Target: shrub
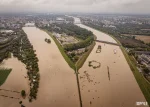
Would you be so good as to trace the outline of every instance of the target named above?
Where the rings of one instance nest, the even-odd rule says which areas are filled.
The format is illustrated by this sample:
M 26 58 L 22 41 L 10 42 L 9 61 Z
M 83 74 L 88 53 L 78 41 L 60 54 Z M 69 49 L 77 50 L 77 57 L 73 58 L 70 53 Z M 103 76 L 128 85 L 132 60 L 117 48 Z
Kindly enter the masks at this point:
M 19 104 L 22 104 L 22 101 L 19 101 Z
M 21 93 L 22 97 L 25 97 L 26 95 L 26 94 L 25 90 L 22 90 Z

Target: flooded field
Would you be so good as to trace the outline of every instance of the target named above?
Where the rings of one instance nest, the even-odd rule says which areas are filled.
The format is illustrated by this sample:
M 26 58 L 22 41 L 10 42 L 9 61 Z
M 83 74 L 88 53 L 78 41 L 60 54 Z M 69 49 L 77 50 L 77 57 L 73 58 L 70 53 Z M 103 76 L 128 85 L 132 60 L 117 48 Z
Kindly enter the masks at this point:
M 28 98 L 22 99 L 19 92 L 22 90 L 26 90 L 27 94 L 29 93 L 29 82 L 25 77 L 27 76 L 27 72 L 25 68 L 25 65 L 13 57 L 9 59 L 4 61 L 1 65 L 1 67 L 7 67 L 13 69 L 8 77 L 6 81 L 0 88 L 0 95 L 10 96 L 7 97 L 0 96 L 0 107 L 20 107 L 19 101 L 22 100 L 24 105 L 27 107 L 80 107 L 79 100 L 76 77 L 73 70 L 70 68 L 62 56 L 52 38 L 45 32 L 35 27 L 24 27 L 23 29 L 27 35 L 31 43 L 36 51 L 37 56 L 39 60 L 40 78 L 40 86 L 38 92 L 37 100 L 36 100 L 29 104 Z M 123 54 L 118 46 L 102 43 L 97 42 L 94 48 L 81 69 L 79 71 L 79 78 L 83 107 L 136 107 L 136 102 L 145 102 L 145 99 L 134 77 L 130 68 L 125 59 Z M 116 41 L 109 36 L 103 33 L 81 24 L 76 24 L 81 27 L 85 28 L 91 31 L 96 35 L 98 40 L 106 41 L 116 43 Z M 45 42 L 45 38 L 51 39 L 51 43 L 49 44 Z M 96 53 L 98 46 L 101 46 L 101 51 Z M 79 19 L 77 23 L 80 23 Z
M 146 42 L 144 43 L 150 43 L 150 36 L 146 36 L 142 35 L 141 36 L 139 35 L 135 37 L 138 41 L 139 40 Z
M 109 44 L 99 43 L 97 42 L 93 50 L 87 59 L 83 66 L 79 71 L 79 77 L 81 92 L 83 107 L 136 107 L 136 102 L 141 101 L 146 101 L 141 91 L 127 62 L 121 50 L 118 46 L 111 45 Z M 116 43 L 116 41 L 109 36 L 101 32 L 81 24 L 76 24 L 79 26 L 83 28 L 87 29 L 91 31 L 96 35 L 98 40 L 101 40 Z M 89 61 L 91 61 L 93 60 L 100 63 L 102 65 L 98 68 L 95 68 L 89 67 Z M 96 53 L 96 51 L 99 45 L 101 45 L 101 51 L 100 53 Z
M 79 99 L 77 86 L 76 77 L 73 70 L 71 69 L 65 61 L 54 42 L 47 33 L 35 27 L 24 27 L 23 29 L 27 35 L 31 43 L 36 51 L 37 56 L 39 60 L 40 80 L 40 84 L 37 97 L 37 100 L 33 100 L 33 102 L 29 104 L 28 98 L 24 99 L 21 98 L 20 93 L 13 93 L 10 91 L 0 90 L 0 95 L 5 95 L 12 96 L 20 99 L 13 99 L 5 97 L 0 97 L 0 107 L 20 107 L 19 101 L 23 100 L 23 104 L 27 107 L 79 107 Z M 27 74 L 27 72 L 24 65 L 19 61 L 15 58 L 10 58 L 12 59 L 5 60 L 1 66 L 7 67 L 13 69 L 8 77 L 6 81 L 0 88 L 0 89 L 4 89 L 16 91 L 26 90 L 27 94 L 29 93 L 29 89 L 28 91 L 29 86 L 28 79 L 24 79 Z M 45 42 L 45 38 L 51 39 L 51 45 L 46 42 Z
M 29 39 L 31 43 L 36 51 L 37 56 L 39 60 L 40 78 L 40 85 L 38 93 L 37 100 L 32 102 L 33 103 L 28 103 L 28 101 L 26 101 L 24 102 L 25 106 L 30 107 L 75 107 L 79 107 L 79 99 L 77 87 L 76 77 L 74 73 L 74 72 L 65 61 L 58 49 L 56 45 L 49 35 L 43 31 L 35 27 L 25 27 L 23 29 L 28 36 Z M 45 38 L 51 39 L 51 44 L 49 44 L 45 42 Z
M 21 93 L 20 95 L 21 90 L 26 90 L 27 94 L 29 94 L 29 90 L 28 90 L 29 88 L 28 79 L 24 78 L 27 76 L 27 72 L 24 64 L 16 58 L 15 58 L 12 56 L 13 57 L 3 61 L 0 66 L 6 68 L 12 68 L 12 70 L 8 76 L 8 77 L 5 82 L 1 87 L 0 85 L 0 107 L 20 107 L 19 102 L 22 98 L 21 97 Z M 12 97 L 14 98 L 11 98 Z

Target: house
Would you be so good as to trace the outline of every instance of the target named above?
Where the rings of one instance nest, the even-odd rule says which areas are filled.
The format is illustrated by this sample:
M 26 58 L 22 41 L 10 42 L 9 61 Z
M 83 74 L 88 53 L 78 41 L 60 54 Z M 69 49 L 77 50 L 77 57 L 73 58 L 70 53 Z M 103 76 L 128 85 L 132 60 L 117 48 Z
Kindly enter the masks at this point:
M 25 27 L 35 27 L 35 23 L 27 23 L 26 22 Z

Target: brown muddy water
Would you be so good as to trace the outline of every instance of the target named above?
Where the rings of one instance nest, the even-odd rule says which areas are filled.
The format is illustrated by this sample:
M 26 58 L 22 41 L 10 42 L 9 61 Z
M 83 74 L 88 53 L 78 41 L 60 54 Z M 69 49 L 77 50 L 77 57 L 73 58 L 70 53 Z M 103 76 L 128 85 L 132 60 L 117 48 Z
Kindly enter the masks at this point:
M 82 99 L 83 107 L 136 107 L 136 102 L 141 102 L 146 101 L 127 63 L 125 59 L 123 54 L 118 46 L 116 46 L 100 43 L 97 42 L 94 48 L 81 69 L 79 71 L 79 77 Z M 40 85 L 37 98 L 38 99 L 29 104 L 28 98 L 22 100 L 19 94 L 10 92 L 0 91 L 0 94 L 2 94 L 15 97 L 20 98 L 19 100 L 14 99 L 6 98 L 0 96 L 0 107 L 20 107 L 19 102 L 21 100 L 26 107 L 79 107 L 79 99 L 77 87 L 76 77 L 73 70 L 71 69 L 65 61 L 54 42 L 47 33 L 35 27 L 24 27 L 23 29 L 27 35 L 31 43 L 36 51 L 37 56 L 39 59 L 39 66 L 41 79 L 40 80 Z M 16 91 L 20 91 L 24 88 L 28 93 L 29 87 L 28 80 L 23 77 L 26 76 L 26 72 L 25 65 L 23 64 L 15 58 L 10 58 L 12 59 L 5 60 L 1 66 L 7 67 L 13 69 L 6 81 L 0 88 L 10 90 Z M 98 40 L 108 41 L 116 43 L 116 41 L 109 36 L 103 33 L 93 29 L 81 24 L 76 24 L 79 26 L 87 29 L 92 31 L 96 35 Z M 98 68 L 89 67 L 89 61 L 93 61 L 99 62 L 101 66 Z M 45 43 L 45 38 L 50 38 L 52 44 Z M 100 53 L 96 53 L 99 44 L 102 48 Z M 115 49 L 116 55 L 114 52 Z
M 27 76 L 27 72 L 24 64 L 19 61 L 18 60 L 18 59 L 13 57 L 13 55 L 11 55 L 12 57 L 6 60 L 5 60 L 1 63 L 0 67 L 8 68 L 12 68 L 12 70 L 8 76 L 8 77 L 5 82 L 1 87 L 0 85 L 0 103 L 0 107 L 20 107 L 19 102 L 21 98 L 20 94 L 21 90 L 26 90 L 27 94 L 29 92 L 28 87 L 28 81 L 25 77 Z M 2 95 L 9 96 L 7 97 L 5 97 L 1 96 Z M 9 97 L 15 97 L 13 99 Z M 12 92 L 12 91 L 16 91 L 17 92 Z M 16 98 L 18 99 L 15 99 Z
M 127 62 L 120 48 L 117 46 L 101 43 L 96 42 L 96 44 L 93 50 L 87 59 L 83 66 L 79 71 L 79 77 L 81 92 L 83 107 L 137 107 L 136 102 L 144 102 L 146 101 L 141 91 Z M 89 30 L 93 32 L 96 36 L 98 40 L 107 41 L 115 43 L 117 42 L 111 37 L 101 32 L 86 26 L 82 24 L 75 24 L 81 27 Z M 89 61 L 91 61 L 94 60 L 101 63 L 101 64 L 100 68 L 93 69 L 92 67 L 89 67 Z M 102 48 L 100 53 L 96 53 L 96 51 L 98 47 L 100 44 Z M 115 51 L 117 52 L 115 54 L 114 50 Z
M 65 61 L 54 42 L 47 33 L 35 27 L 24 27 L 23 29 L 27 35 L 31 43 L 36 51 L 37 56 L 39 60 L 40 80 L 40 84 L 37 99 L 31 103 L 28 102 L 28 98 L 22 100 L 24 105 L 27 107 L 79 107 L 79 98 L 77 86 L 76 77 L 73 70 L 71 69 Z M 16 88 L 15 84 L 22 89 L 27 85 L 28 87 L 28 85 L 27 81 L 23 82 L 23 80 L 25 78 L 21 77 L 23 74 L 20 67 L 19 69 L 19 65 L 20 66 L 17 62 L 16 64 L 17 60 L 9 64 L 12 66 L 14 70 L 10 73 L 10 75 L 2 87 L 9 89 Z M 3 102 L 0 98 L 0 107 L 20 107 L 19 102 L 21 100 L 15 100 L 4 98 L 3 97 Z M 49 44 L 45 42 L 45 38 L 47 38 L 51 39 L 51 44 Z M 16 74 L 15 78 L 16 76 L 17 81 L 13 82 L 12 83 L 14 76 L 13 78 L 9 77 Z M 8 87 L 8 88 L 3 86 L 5 86 L 6 83 Z M 11 64 L 16 63 L 15 65 L 11 65 Z M 24 74 L 26 76 L 26 72 Z M 26 71 L 25 69 L 23 70 Z
M 150 43 L 150 36 L 139 35 L 135 35 L 135 38 L 138 40 L 144 41 L 144 43 Z

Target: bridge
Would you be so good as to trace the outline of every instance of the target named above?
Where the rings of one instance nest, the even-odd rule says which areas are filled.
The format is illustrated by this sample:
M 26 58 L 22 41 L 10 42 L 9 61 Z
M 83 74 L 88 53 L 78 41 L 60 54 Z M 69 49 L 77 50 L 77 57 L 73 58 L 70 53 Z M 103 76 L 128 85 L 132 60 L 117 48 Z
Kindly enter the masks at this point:
M 74 24 L 81 24 L 81 22 L 79 21 L 75 21 Z
M 121 46 L 120 44 L 111 42 L 99 40 L 96 40 L 94 41 L 104 43 L 112 45 Z

